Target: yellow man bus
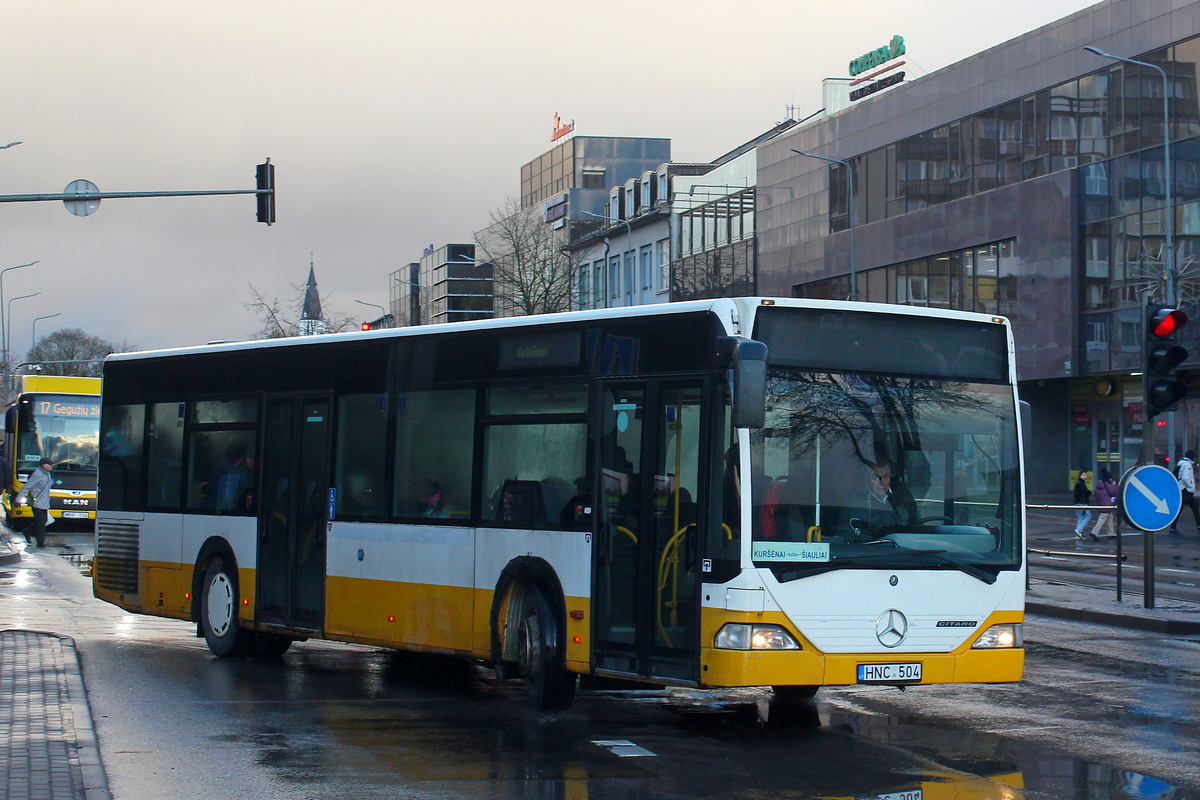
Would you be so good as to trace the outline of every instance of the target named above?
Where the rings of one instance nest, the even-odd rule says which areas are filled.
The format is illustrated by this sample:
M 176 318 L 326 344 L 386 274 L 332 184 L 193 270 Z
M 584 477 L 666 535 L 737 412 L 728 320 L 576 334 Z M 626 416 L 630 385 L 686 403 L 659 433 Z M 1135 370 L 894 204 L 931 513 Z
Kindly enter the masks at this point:
M 16 378 L 15 391 L 5 413 L 4 456 L 9 468 L 4 479 L 9 490 L 2 499 L 8 525 L 19 527 L 33 520 L 30 506 L 16 506 L 11 502 L 44 455 L 54 460 L 50 515 L 57 519 L 94 524 L 96 505 L 97 464 L 99 449 L 101 379 L 89 377 L 22 375 Z

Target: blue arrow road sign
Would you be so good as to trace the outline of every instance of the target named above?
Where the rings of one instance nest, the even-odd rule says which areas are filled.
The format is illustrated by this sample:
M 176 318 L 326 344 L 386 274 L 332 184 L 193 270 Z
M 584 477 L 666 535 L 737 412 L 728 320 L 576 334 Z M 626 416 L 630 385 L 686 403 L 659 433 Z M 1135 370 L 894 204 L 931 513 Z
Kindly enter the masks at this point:
M 1178 482 L 1168 469 L 1156 465 L 1146 465 L 1132 468 L 1122 479 L 1118 494 L 1123 517 L 1128 523 L 1143 531 L 1156 531 L 1166 528 L 1173 523 L 1181 510 L 1182 497 Z

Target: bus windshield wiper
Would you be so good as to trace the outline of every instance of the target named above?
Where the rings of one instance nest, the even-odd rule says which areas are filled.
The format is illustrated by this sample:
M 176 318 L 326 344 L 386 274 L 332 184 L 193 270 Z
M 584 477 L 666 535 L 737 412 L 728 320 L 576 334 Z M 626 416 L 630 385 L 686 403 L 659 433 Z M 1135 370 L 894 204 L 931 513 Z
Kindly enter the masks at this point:
M 910 558 L 929 557 L 940 563 L 951 566 L 977 579 L 990 585 L 996 582 L 997 576 L 979 567 L 945 556 L 946 550 L 906 550 L 890 551 L 846 556 L 837 560 L 856 560 L 905 557 Z

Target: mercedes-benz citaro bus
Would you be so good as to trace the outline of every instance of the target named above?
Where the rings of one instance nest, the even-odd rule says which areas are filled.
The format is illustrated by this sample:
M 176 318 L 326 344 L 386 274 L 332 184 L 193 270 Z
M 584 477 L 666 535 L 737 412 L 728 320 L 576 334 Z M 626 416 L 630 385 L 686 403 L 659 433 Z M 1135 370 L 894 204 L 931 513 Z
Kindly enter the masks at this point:
M 99 443 L 101 379 L 92 377 L 34 375 L 19 375 L 14 380 L 14 392 L 5 413 L 4 455 L 9 468 L 4 483 L 11 490 L 3 495 L 5 519 L 11 529 L 31 524 L 33 511 L 28 504 L 18 506 L 13 502 L 17 493 L 45 455 L 54 461 L 49 514 L 56 519 L 71 521 L 90 527 L 95 521 Z
M 1006 682 L 1022 677 L 1025 569 L 1021 439 L 1010 327 L 1004 317 L 894 305 L 742 297 L 112 355 L 105 361 L 95 595 L 130 611 L 193 621 L 215 654 L 281 655 L 294 640 L 317 638 L 471 657 L 492 666 L 502 678 L 521 676 L 539 709 L 568 705 L 580 674 L 690 687 L 772 686 L 779 694 L 810 695 L 823 685 Z

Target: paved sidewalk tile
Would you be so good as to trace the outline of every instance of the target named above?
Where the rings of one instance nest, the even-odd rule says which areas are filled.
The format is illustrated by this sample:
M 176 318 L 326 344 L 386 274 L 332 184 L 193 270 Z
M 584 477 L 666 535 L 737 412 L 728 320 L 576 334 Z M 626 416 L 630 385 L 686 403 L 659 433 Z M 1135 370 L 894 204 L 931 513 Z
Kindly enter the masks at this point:
M 0 770 L 6 790 L 6 800 L 103 800 L 109 797 L 73 640 L 56 634 L 22 630 L 0 630 Z

